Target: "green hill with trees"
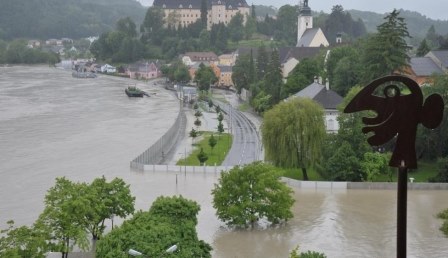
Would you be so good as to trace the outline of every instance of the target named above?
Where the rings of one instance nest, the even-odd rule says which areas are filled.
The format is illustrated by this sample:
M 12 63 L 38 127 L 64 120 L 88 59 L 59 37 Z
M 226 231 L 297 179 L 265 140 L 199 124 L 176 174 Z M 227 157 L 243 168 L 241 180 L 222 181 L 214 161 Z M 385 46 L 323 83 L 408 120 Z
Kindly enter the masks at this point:
M 31 38 L 43 39 L 68 37 L 75 39 L 90 36 L 96 36 L 107 31 L 113 30 L 117 21 L 121 18 L 130 16 L 139 25 L 145 16 L 146 8 L 135 0 L 98 0 L 94 1 L 86 0 L 3 0 L 0 9 L 0 39 Z

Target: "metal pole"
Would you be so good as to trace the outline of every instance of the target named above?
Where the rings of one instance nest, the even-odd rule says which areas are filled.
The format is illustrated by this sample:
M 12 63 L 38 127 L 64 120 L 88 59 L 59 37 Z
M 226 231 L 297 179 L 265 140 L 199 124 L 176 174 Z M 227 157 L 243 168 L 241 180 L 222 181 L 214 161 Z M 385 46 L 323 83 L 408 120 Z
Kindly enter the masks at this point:
M 398 174 L 398 178 L 397 201 L 397 258 L 406 258 L 407 250 L 406 251 L 407 245 L 407 186 L 407 178 L 408 170 L 403 161 L 401 166 L 399 167 Z

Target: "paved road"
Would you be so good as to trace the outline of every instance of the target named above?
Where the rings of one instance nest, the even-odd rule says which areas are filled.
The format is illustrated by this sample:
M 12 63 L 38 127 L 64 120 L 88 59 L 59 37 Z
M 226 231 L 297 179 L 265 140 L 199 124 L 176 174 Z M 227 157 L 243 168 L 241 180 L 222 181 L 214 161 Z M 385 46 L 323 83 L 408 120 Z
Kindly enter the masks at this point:
M 224 113 L 226 113 L 230 131 L 233 133 L 233 144 L 227 156 L 222 165 L 227 166 L 241 165 L 248 164 L 261 159 L 261 141 L 256 126 L 241 112 L 231 106 L 231 105 L 223 103 L 219 101 L 213 101 L 220 106 Z

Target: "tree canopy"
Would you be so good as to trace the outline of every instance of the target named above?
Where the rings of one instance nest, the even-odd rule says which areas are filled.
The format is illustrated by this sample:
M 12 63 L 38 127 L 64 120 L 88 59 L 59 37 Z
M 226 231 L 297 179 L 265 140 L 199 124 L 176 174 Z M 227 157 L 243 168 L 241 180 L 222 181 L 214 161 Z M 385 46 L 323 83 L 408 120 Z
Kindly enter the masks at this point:
M 227 225 L 243 227 L 252 226 L 258 221 L 264 219 L 276 225 L 293 217 L 291 210 L 294 201 L 291 195 L 293 191 L 280 181 L 281 172 L 278 169 L 270 165 L 257 162 L 243 166 L 238 166 L 233 168 L 228 172 L 222 173 L 218 183 L 212 191 L 213 199 L 213 206 L 216 210 L 217 217 L 228 224 Z
M 166 197 L 162 196 L 156 199 L 148 211 L 138 211 L 131 219 L 124 221 L 122 225 L 116 228 L 99 241 L 96 250 L 96 257 L 100 258 L 104 257 L 127 258 L 129 249 L 137 250 L 148 257 L 159 257 L 165 255 L 167 248 L 173 245 L 179 246 L 174 256 L 187 258 L 192 257 L 211 257 L 211 246 L 198 238 L 196 230 L 197 221 L 197 217 L 200 207 L 195 201 L 186 199 L 181 196 Z
M 281 102 L 265 113 L 263 123 L 261 129 L 263 142 L 265 149 L 266 160 L 272 161 L 274 165 L 287 168 L 301 168 L 304 180 L 308 180 L 306 169 L 318 163 L 320 159 L 322 145 L 326 135 L 325 130 L 323 109 L 320 105 L 309 99 L 303 98 L 293 98 L 290 100 Z

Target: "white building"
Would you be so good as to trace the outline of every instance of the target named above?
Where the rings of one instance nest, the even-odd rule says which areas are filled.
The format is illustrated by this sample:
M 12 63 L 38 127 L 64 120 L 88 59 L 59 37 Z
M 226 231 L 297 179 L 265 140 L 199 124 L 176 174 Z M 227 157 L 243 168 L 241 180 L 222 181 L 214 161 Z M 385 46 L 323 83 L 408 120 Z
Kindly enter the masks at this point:
M 311 99 L 319 104 L 324 108 L 325 116 L 325 124 L 327 133 L 337 133 L 339 129 L 339 124 L 337 119 L 339 112 L 336 107 L 341 104 L 343 100 L 343 98 L 335 92 L 329 88 L 329 84 L 323 85 L 316 80 L 316 81 L 302 90 L 295 94 L 290 97 L 291 98 L 299 97 Z
M 319 47 L 323 46 L 325 47 L 329 46 L 329 43 L 325 36 L 323 32 L 320 28 L 313 28 L 313 18 L 311 13 L 311 9 L 308 5 L 308 0 L 303 0 L 305 1 L 299 3 L 298 29 L 297 40 L 297 47 Z

